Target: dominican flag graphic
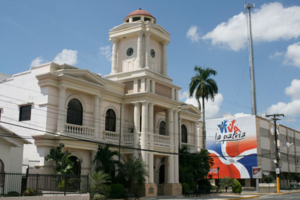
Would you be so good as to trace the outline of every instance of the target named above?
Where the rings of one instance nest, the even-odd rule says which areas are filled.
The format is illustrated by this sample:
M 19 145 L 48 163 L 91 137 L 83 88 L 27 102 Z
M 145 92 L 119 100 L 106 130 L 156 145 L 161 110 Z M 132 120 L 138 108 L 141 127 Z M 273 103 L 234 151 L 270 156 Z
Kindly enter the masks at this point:
M 230 177 L 240 179 L 252 178 L 252 167 L 257 167 L 257 150 L 256 131 L 256 127 L 255 116 L 246 116 L 248 117 L 231 118 L 227 118 L 211 120 L 207 120 L 206 124 L 207 140 L 207 148 L 213 160 L 214 164 L 209 172 L 208 177 L 216 179 L 224 177 Z

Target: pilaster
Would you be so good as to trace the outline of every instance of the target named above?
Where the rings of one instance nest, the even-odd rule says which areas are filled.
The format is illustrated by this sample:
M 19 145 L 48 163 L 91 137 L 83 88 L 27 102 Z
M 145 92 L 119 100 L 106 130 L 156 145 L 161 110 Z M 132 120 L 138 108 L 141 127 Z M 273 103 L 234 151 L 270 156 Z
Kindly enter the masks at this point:
M 151 33 L 147 32 L 148 33 L 145 33 L 146 38 L 145 45 L 145 68 L 149 69 L 150 67 L 150 37 Z
M 111 41 L 113 45 L 112 48 L 112 65 L 111 74 L 113 74 L 117 73 L 117 48 L 118 40 L 116 39 L 112 39 Z
M 58 115 L 57 120 L 58 118 L 57 125 L 57 132 L 61 132 L 60 133 L 64 131 L 64 125 L 66 122 L 66 111 L 65 106 L 66 100 L 65 96 L 67 87 L 63 86 L 59 86 L 59 104 Z
M 138 65 L 137 68 L 140 69 L 143 67 L 142 64 L 143 57 L 142 52 L 143 52 L 142 49 L 142 40 L 143 34 L 142 32 L 138 32 L 137 35 L 138 35 L 137 44 L 137 61 Z

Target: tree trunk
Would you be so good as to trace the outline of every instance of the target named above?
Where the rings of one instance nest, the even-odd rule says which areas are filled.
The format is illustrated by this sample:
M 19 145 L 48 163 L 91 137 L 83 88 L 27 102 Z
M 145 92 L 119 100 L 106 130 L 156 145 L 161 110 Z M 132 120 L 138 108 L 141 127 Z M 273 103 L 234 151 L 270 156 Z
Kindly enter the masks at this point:
M 202 135 L 203 139 L 202 140 L 203 144 L 202 145 L 202 149 L 206 149 L 206 132 L 205 117 L 205 99 L 206 98 L 202 97 Z
M 201 113 L 201 104 L 199 99 L 197 99 L 198 107 L 198 108 Z

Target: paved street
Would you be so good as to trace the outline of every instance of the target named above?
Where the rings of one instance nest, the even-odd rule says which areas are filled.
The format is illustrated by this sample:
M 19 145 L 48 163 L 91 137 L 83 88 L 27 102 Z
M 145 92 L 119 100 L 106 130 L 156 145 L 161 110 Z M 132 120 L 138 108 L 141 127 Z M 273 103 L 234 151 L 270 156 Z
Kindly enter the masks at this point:
M 280 200 L 295 199 L 300 199 L 300 194 L 298 193 L 295 193 L 293 194 L 276 195 L 264 195 L 259 198 L 254 198 L 251 200 L 266 200 L 271 199 L 269 200 L 273 199 L 271 200 L 276 199 Z

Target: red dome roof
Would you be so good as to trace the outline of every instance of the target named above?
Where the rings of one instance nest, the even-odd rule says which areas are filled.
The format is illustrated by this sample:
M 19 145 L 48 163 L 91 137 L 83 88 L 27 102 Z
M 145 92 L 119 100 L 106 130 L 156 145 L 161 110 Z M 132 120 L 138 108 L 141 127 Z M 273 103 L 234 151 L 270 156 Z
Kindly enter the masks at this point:
M 143 15 L 155 18 L 150 14 L 150 13 L 144 10 L 141 10 L 141 8 L 138 10 L 136 10 L 130 13 L 126 18 L 131 16 L 138 15 Z

